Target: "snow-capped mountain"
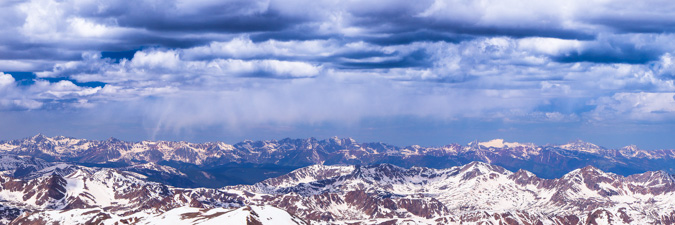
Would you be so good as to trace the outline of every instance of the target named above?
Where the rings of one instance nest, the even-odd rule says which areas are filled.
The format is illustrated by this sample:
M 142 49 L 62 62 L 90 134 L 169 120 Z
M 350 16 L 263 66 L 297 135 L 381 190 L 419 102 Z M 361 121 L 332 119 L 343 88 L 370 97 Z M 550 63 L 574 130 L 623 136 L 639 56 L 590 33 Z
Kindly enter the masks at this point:
M 153 180 L 180 187 L 216 187 L 239 184 L 251 184 L 272 177 L 279 176 L 298 168 L 316 164 L 374 165 L 384 163 L 405 167 L 420 166 L 435 168 L 446 168 L 477 161 L 498 165 L 514 171 L 524 169 L 546 178 L 556 178 L 576 169 L 589 165 L 594 165 L 603 170 L 623 175 L 659 170 L 675 173 L 675 150 L 642 150 L 633 145 L 618 149 L 607 149 L 590 143 L 575 141 L 562 145 L 537 146 L 529 143 L 510 142 L 500 139 L 483 142 L 474 141 L 466 145 L 453 144 L 437 147 L 427 147 L 417 146 L 399 147 L 381 143 L 360 143 L 350 138 L 308 139 L 288 139 L 264 141 L 245 141 L 232 145 L 220 142 L 199 143 L 160 141 L 127 142 L 111 138 L 103 141 L 79 139 L 60 136 L 50 138 L 41 134 L 24 139 L 0 142 L 0 168 L 20 176 L 33 172 L 53 163 L 66 163 L 76 165 L 116 168 L 143 174 Z M 17 163 L 29 159 L 37 162 Z
M 501 167 L 480 162 L 473 162 L 465 165 L 442 169 L 420 167 L 404 168 L 388 164 L 368 166 L 340 165 L 315 165 L 298 169 L 287 174 L 251 185 L 239 185 L 220 188 L 180 188 L 149 181 L 145 176 L 132 172 L 113 169 L 62 165 L 44 169 L 41 176 L 28 179 L 17 179 L 0 175 L 0 199 L 3 203 L 2 222 L 10 224 L 46 223 L 75 224 L 162 224 L 170 221 L 174 224 L 212 223 L 241 224 L 672 224 L 675 218 L 675 178 L 664 171 L 649 172 L 627 176 L 604 172 L 592 166 L 577 169 L 557 179 L 544 179 L 524 170 L 513 172 Z
M 158 214 L 137 213 L 129 215 L 118 215 L 110 213 L 103 209 L 98 208 L 90 209 L 75 209 L 66 211 L 54 210 L 41 211 L 33 214 L 26 214 L 15 219 L 12 223 L 15 224 L 126 224 L 149 225 L 163 225 L 167 224 L 178 225 L 211 224 L 246 225 L 252 224 L 261 225 L 304 225 L 309 224 L 305 221 L 292 215 L 281 209 L 270 206 L 246 206 L 235 209 L 215 208 L 211 209 L 207 209 L 191 207 L 180 207 Z

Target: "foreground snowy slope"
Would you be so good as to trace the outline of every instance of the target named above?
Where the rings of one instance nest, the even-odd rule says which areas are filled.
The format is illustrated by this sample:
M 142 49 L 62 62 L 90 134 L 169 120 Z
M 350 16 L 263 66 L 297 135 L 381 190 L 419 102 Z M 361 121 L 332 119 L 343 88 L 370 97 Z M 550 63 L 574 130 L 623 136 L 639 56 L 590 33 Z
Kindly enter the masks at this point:
M 194 222 L 259 220 L 263 225 L 267 220 L 276 224 L 405 224 L 410 221 L 419 224 L 635 224 L 672 224 L 675 219 L 675 181 L 671 175 L 661 171 L 642 173 L 626 177 L 602 171 L 590 166 L 575 170 L 558 179 L 543 179 L 523 170 L 512 172 L 501 167 L 478 162 L 473 162 L 465 165 L 444 169 L 417 167 L 407 169 L 387 164 L 372 166 L 337 166 L 315 165 L 296 170 L 288 174 L 251 185 L 229 186 L 217 189 L 201 188 L 179 188 L 148 181 L 142 174 L 114 169 L 59 165 L 42 169 L 39 177 L 20 179 L 0 175 L 0 198 L 6 210 L 4 221 L 10 224 L 25 224 L 30 221 L 55 222 L 62 224 L 89 224 L 93 222 L 116 223 L 160 224 L 169 219 L 188 224 Z
M 12 223 L 21 224 L 104 224 L 106 225 L 123 224 L 153 225 L 192 225 L 196 224 L 207 225 L 247 225 L 251 224 L 262 225 L 305 225 L 309 223 L 289 214 L 285 211 L 271 206 L 247 206 L 234 209 L 226 209 L 222 208 L 208 209 L 203 209 L 191 207 L 179 207 L 160 214 L 154 214 L 138 213 L 125 216 L 121 216 L 109 213 L 102 209 L 78 209 L 66 211 L 45 211 L 19 217 Z

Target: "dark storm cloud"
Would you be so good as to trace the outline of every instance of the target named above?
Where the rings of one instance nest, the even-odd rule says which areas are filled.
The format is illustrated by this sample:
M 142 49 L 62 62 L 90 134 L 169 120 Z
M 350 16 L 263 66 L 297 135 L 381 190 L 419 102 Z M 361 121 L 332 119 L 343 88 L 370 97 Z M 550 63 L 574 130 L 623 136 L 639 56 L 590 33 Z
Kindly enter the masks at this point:
M 544 14 L 539 16 L 537 11 L 522 11 L 523 14 L 532 13 L 534 18 L 526 18 L 529 16 L 524 14 L 521 18 L 517 18 L 489 21 L 485 21 L 485 17 L 494 16 L 489 12 L 473 9 L 477 11 L 463 11 L 449 7 L 449 12 L 427 15 L 421 15 L 433 8 L 434 2 L 427 1 L 408 5 L 398 2 L 391 4 L 395 6 L 377 8 L 367 8 L 361 9 L 354 7 L 350 14 L 350 21 L 353 26 L 360 27 L 370 34 L 387 34 L 387 37 L 364 37 L 365 40 L 369 40 L 375 43 L 386 45 L 391 44 L 404 44 L 419 41 L 436 41 L 457 42 L 478 37 L 488 37 L 507 36 L 516 38 L 531 37 L 548 37 L 565 39 L 588 40 L 594 39 L 597 31 L 582 29 L 568 28 L 563 25 L 564 20 L 555 15 Z M 470 7 L 476 7 L 471 5 L 480 3 L 469 3 L 463 2 L 457 4 L 466 4 Z M 501 12 L 497 12 L 495 16 L 499 17 Z M 519 7 L 512 5 L 508 7 Z
M 600 44 L 590 46 L 580 51 L 569 52 L 559 56 L 553 57 L 554 60 L 565 63 L 576 62 L 610 63 L 619 63 L 642 64 L 652 61 L 657 60 L 661 54 L 663 54 L 662 50 L 650 49 L 641 49 L 631 43 L 598 43 Z
M 415 42 L 435 42 L 442 41 L 447 42 L 456 43 L 474 38 L 474 36 L 464 34 L 458 35 L 454 33 L 450 32 L 442 32 L 424 29 L 415 31 L 396 33 L 390 34 L 384 37 L 365 37 L 364 40 L 371 43 L 381 45 L 398 45 L 409 44 Z
M 335 55 L 328 60 L 335 60 L 340 58 L 353 59 L 364 59 L 376 57 L 394 57 L 396 56 L 396 52 L 387 53 L 385 52 L 373 50 L 368 50 L 364 51 L 355 51 L 340 53 Z
M 224 15 L 208 16 L 192 15 L 187 17 L 177 18 L 126 18 L 122 17 L 119 25 L 139 28 L 143 28 L 154 31 L 183 32 L 215 32 L 236 33 L 247 32 L 276 31 L 283 30 L 301 21 L 300 20 L 291 18 L 286 18 L 275 12 L 266 12 L 261 14 L 249 15 Z M 228 12 L 226 11 L 219 11 L 220 14 Z
M 81 51 L 76 51 L 68 49 L 57 48 L 53 47 L 28 47 L 28 46 L 22 49 L 10 49 L 3 51 L 0 55 L 0 59 L 28 60 L 34 59 L 49 60 L 77 60 L 81 58 Z
M 76 9 L 78 13 L 84 16 L 104 21 L 113 17 L 117 24 L 124 27 L 141 28 L 149 30 L 167 32 L 233 32 L 274 31 L 283 29 L 299 22 L 299 19 L 283 15 L 266 5 L 264 1 L 252 0 L 254 1 L 228 1 L 198 2 L 193 4 L 179 1 L 147 1 L 117 2 L 111 3 L 104 8 L 82 8 Z
M 379 61 L 372 62 L 368 61 L 354 62 L 345 62 L 337 63 L 341 68 L 350 69 L 377 69 L 396 68 L 419 67 L 427 67 L 431 65 L 431 62 L 428 60 L 430 56 L 423 50 L 417 50 L 410 53 L 404 55 L 398 56 L 393 59 L 387 59 Z M 360 55 L 361 57 L 365 57 L 365 55 Z
M 317 33 L 317 27 L 305 24 L 301 25 L 297 25 L 291 28 L 283 30 L 277 31 L 263 32 L 259 32 L 251 33 L 250 36 L 251 40 L 255 42 L 262 42 L 271 40 L 288 41 L 298 40 L 302 41 L 309 40 L 319 40 L 338 39 L 347 41 L 350 37 L 345 37 L 340 34 L 333 34 Z M 355 39 L 360 40 L 361 38 Z
M 408 15 L 400 16 L 392 18 L 387 15 L 372 15 L 364 18 L 356 18 L 354 24 L 360 26 L 367 28 L 373 33 L 388 33 L 391 35 L 386 38 L 373 38 L 374 43 L 387 44 L 403 44 L 418 41 L 438 41 L 457 42 L 475 37 L 486 36 L 491 37 L 502 36 L 506 36 L 518 38 L 529 37 L 548 37 L 564 39 L 591 40 L 595 38 L 595 34 L 591 32 L 560 28 L 558 24 L 527 24 L 512 26 L 514 25 L 482 25 L 472 24 L 476 21 L 444 21 L 433 18 L 426 18 L 412 17 Z
M 670 33 L 675 31 L 675 19 L 673 19 L 672 15 L 660 16 L 655 16 L 647 15 L 642 17 L 632 18 L 628 16 L 624 16 L 618 17 L 614 15 L 610 17 L 595 18 L 588 21 L 603 25 L 622 33 L 662 33 L 666 32 Z
M 164 36 L 157 34 L 148 34 L 146 35 L 143 34 L 139 35 L 130 35 L 126 38 L 125 43 L 120 45 L 126 48 L 140 48 L 145 46 L 154 47 L 179 48 L 186 48 L 203 45 L 213 41 L 211 38 L 197 37 L 190 37 L 190 35 L 169 36 Z M 113 48 L 107 48 L 105 49 L 111 51 L 118 50 L 123 50 L 117 47 Z

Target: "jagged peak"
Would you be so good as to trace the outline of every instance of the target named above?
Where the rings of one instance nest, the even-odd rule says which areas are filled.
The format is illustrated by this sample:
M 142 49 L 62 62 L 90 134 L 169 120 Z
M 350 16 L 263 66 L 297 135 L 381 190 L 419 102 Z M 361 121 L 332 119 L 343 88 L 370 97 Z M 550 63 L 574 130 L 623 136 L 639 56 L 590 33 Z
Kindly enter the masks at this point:
M 388 163 L 380 163 L 382 164 L 358 166 L 364 169 L 391 169 L 402 170 L 406 170 L 405 168 Z
M 667 172 L 662 170 L 657 170 L 659 171 L 648 171 L 644 173 L 636 174 L 631 175 L 627 176 L 627 179 L 637 182 L 648 183 L 654 183 L 655 181 L 660 184 L 663 183 L 675 183 L 675 179 L 672 175 Z
M 383 164 L 371 165 L 360 166 L 356 165 L 352 174 L 359 176 L 371 176 L 375 174 L 387 176 L 392 177 L 404 172 L 408 169 L 391 164 L 387 163 L 381 163 Z
M 592 172 L 603 172 L 603 173 L 605 172 L 592 165 L 586 165 L 586 166 L 575 169 L 569 172 L 568 174 L 578 174 Z
M 582 172 L 603 172 L 603 173 L 605 172 L 596 167 L 592 165 L 588 165 L 579 169 Z
M 517 181 L 527 181 L 531 179 L 535 179 L 538 178 L 535 174 L 529 171 L 523 169 L 519 169 L 518 171 L 510 175 L 509 177 Z
M 283 187 L 292 186 L 301 183 L 308 183 L 323 180 L 340 176 L 348 175 L 354 171 L 355 167 L 350 165 L 331 165 L 316 164 L 294 170 L 284 175 L 278 177 L 270 178 L 260 182 L 260 184 L 270 185 L 277 187 Z
M 460 172 L 471 171 L 480 171 L 480 172 L 485 174 L 491 172 L 495 172 L 504 174 L 507 173 L 511 173 L 509 172 L 505 168 L 498 166 L 479 161 L 474 161 L 459 167 L 460 168 Z
M 355 139 L 350 137 L 342 138 L 341 138 L 337 136 L 334 136 L 323 140 L 321 141 L 331 143 L 335 143 L 338 145 L 343 145 L 358 144 L 358 143 Z
M 513 174 L 516 176 L 522 176 L 531 177 L 535 177 L 537 176 L 533 173 L 527 170 L 523 169 L 518 169 L 518 171 Z
M 106 142 L 122 142 L 121 140 L 114 137 L 108 137 L 110 138 L 106 139 Z
M 341 145 L 342 141 L 339 137 L 335 136 L 332 137 L 327 139 L 329 141 L 333 143 L 336 143 L 337 145 Z
M 566 174 L 561 178 L 566 179 L 568 179 L 574 177 L 607 177 L 618 178 L 619 176 L 615 174 L 610 172 L 606 172 L 592 165 L 589 165 L 573 170 Z
M 629 146 L 625 146 L 620 149 L 620 150 L 627 151 L 636 151 L 641 150 L 636 146 L 638 145 L 627 145 Z
M 64 141 L 76 140 L 80 141 L 86 139 L 79 139 L 72 137 L 60 135 L 56 136 L 50 137 L 41 133 L 36 134 L 36 135 L 22 139 L 25 141 L 32 141 L 37 143 L 38 142 L 60 142 L 66 140 Z
M 347 142 L 349 144 L 354 144 L 358 142 L 354 139 L 350 137 L 347 138 L 343 138 L 342 140 L 343 142 Z
M 29 139 L 37 142 L 39 141 L 48 140 L 46 139 L 50 138 L 45 135 L 41 133 L 39 133 L 35 135 L 27 139 Z

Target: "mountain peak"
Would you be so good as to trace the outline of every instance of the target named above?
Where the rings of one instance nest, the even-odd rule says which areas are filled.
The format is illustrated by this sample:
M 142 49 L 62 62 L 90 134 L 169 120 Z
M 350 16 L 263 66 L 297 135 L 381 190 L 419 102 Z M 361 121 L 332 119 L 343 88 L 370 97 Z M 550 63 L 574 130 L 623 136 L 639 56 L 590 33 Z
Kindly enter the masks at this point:
M 475 177 L 479 175 L 485 174 L 489 174 L 491 172 L 495 172 L 503 174 L 508 174 L 507 170 L 502 167 L 493 165 L 483 162 L 478 161 L 474 161 L 472 162 L 460 167 L 460 172 L 467 173 L 464 178 L 466 179 Z
M 592 153 L 596 153 L 600 150 L 606 149 L 602 147 L 594 144 L 593 143 L 585 142 L 581 140 L 577 139 L 577 140 L 569 142 L 566 144 L 557 146 L 557 147 L 562 149 L 579 151 Z
M 587 166 L 573 170 L 564 176 L 562 177 L 584 177 L 595 180 L 605 177 L 611 176 L 612 173 L 605 172 L 602 170 L 598 168 L 591 165 L 587 165 Z
M 113 142 L 115 143 L 119 142 L 123 142 L 121 140 L 114 137 L 111 137 L 106 140 L 108 142 Z
M 620 150 L 627 151 L 632 151 L 630 152 L 641 150 L 635 145 L 627 145 L 629 146 L 625 146 L 620 149 Z
M 487 142 L 478 142 L 477 145 L 487 147 L 502 148 L 506 147 L 509 148 L 513 148 L 521 146 L 534 146 L 534 144 L 528 143 L 527 144 L 515 142 L 505 142 L 504 139 L 494 139 Z M 471 144 L 474 142 L 470 143 Z
M 332 137 L 331 137 L 327 140 L 334 143 L 335 143 L 339 145 L 341 145 L 341 140 L 338 136 L 334 136 Z
M 46 136 L 44 134 L 40 133 L 37 134 L 31 137 L 31 139 L 37 139 L 46 138 Z
M 37 143 L 40 142 L 48 141 L 50 138 L 41 133 L 39 133 L 27 139 Z
M 587 165 L 587 166 L 580 168 L 580 171 L 584 172 L 593 171 L 600 171 L 599 169 L 594 166 L 590 165 Z

